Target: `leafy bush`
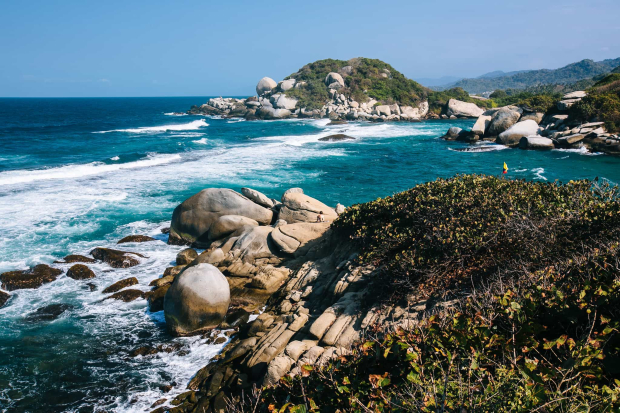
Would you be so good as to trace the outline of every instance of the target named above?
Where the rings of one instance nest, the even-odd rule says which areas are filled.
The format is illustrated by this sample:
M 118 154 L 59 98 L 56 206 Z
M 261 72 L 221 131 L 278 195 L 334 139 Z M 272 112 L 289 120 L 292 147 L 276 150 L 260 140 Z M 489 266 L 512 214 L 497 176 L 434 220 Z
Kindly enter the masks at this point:
M 597 93 L 594 91 L 570 108 L 570 114 L 577 119 L 585 122 L 594 120 L 605 122 L 605 127 L 608 132 L 616 132 L 620 131 L 620 92 L 604 93 Z
M 365 204 L 352 206 L 332 224 L 334 230 L 358 243 L 361 250 L 360 261 L 385 268 L 374 285 L 383 287 L 390 302 L 407 293 L 430 299 L 468 296 L 455 309 L 420 318 L 409 331 L 373 331 L 374 337 L 323 369 L 304 368 L 305 377 L 283 378 L 278 386 L 262 391 L 257 411 L 335 411 L 490 412 L 551 412 L 620 411 L 620 271 L 619 264 L 620 206 L 617 188 L 581 181 L 565 184 L 516 181 L 487 176 L 467 175 L 418 185 L 408 191 Z

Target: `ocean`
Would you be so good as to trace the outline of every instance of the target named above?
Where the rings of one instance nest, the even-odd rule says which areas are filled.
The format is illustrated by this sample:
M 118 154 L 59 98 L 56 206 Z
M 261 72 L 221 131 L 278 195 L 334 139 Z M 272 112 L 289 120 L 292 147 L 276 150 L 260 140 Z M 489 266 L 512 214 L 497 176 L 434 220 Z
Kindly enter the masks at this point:
M 329 126 L 327 120 L 250 121 L 175 114 L 207 101 L 208 97 L 157 98 L 0 99 L 0 272 L 27 268 L 40 263 L 50 264 L 70 253 L 87 255 L 92 248 L 102 246 L 137 252 L 147 256 L 142 264 L 128 269 L 113 269 L 102 263 L 89 265 L 98 276 L 92 280 L 95 291 L 84 281 L 76 281 L 65 276 L 38 289 L 15 291 L 6 306 L 0 309 L 0 410 L 8 412 L 146 412 L 155 400 L 172 397 L 183 392 L 190 378 L 226 345 L 212 345 L 202 337 L 172 338 L 165 332 L 163 313 L 149 313 L 145 299 L 126 303 L 106 299 L 101 290 L 116 281 L 135 275 L 142 291 L 172 263 L 182 247 L 168 246 L 161 229 L 168 226 L 173 207 L 206 187 L 255 188 L 276 199 L 289 187 L 302 187 L 305 193 L 331 205 L 360 203 L 393 194 L 424 182 L 461 173 L 501 174 L 504 161 L 509 166 L 508 178 L 550 182 L 598 178 L 620 184 L 620 158 L 578 150 L 524 151 L 491 144 L 468 145 L 439 139 L 451 126 L 471 128 L 473 120 L 429 121 L 417 123 L 353 123 Z M 34 320 L 29 316 L 38 308 L 57 303 L 67 304 L 67 310 L 56 320 Z M 141 346 L 176 346 L 174 351 L 131 358 L 130 353 Z M 151 235 L 158 241 L 116 246 L 118 239 L 131 234 Z M 318 139 L 339 132 L 357 138 L 353 141 L 323 142 Z M 69 265 L 52 264 L 66 270 Z

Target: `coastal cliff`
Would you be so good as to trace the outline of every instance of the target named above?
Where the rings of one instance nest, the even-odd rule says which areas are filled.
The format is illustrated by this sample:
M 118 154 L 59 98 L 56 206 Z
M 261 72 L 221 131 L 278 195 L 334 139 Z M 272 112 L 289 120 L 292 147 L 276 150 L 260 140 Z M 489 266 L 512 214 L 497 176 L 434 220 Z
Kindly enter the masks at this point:
M 613 381 L 618 373 L 613 366 L 620 353 L 613 332 L 620 322 L 614 310 L 620 299 L 620 290 L 612 280 L 618 271 L 608 264 L 617 256 L 620 209 L 615 189 L 583 181 L 566 185 L 531 183 L 480 176 L 464 176 L 423 184 L 401 194 L 360 205 L 332 209 L 294 189 L 286 192 L 280 203 L 249 189 L 223 196 L 254 203 L 272 212 L 271 223 L 242 225 L 221 237 L 221 220 L 239 222 L 221 209 L 222 191 L 206 191 L 208 200 L 189 200 L 193 210 L 192 219 L 208 209 L 206 237 L 213 240 L 199 256 L 190 250 L 179 255 L 180 272 L 161 282 L 174 286 L 186 271 L 209 262 L 225 276 L 230 286 L 231 304 L 219 328 L 232 333 L 232 339 L 220 355 L 196 373 L 185 392 L 173 399 L 154 402 L 155 412 L 292 411 L 335 411 L 363 405 L 370 409 L 436 411 L 480 407 L 502 412 L 515 403 L 530 408 L 546 405 L 565 408 L 584 405 L 613 405 L 620 389 Z M 204 243 L 204 231 L 173 238 L 171 242 Z M 476 384 L 492 392 L 476 392 L 474 383 L 461 387 L 463 370 Z M 170 230 L 177 232 L 182 223 L 176 210 Z M 328 216 L 327 222 L 317 222 L 317 214 Z M 238 214 L 254 209 L 248 204 Z M 195 332 L 208 335 L 209 327 Z M 565 380 L 556 388 L 558 375 Z M 440 385 L 434 380 L 443 371 Z M 188 211 L 188 203 L 176 209 Z M 535 393 L 526 389 L 538 385 Z M 605 354 L 598 349 L 605 343 Z

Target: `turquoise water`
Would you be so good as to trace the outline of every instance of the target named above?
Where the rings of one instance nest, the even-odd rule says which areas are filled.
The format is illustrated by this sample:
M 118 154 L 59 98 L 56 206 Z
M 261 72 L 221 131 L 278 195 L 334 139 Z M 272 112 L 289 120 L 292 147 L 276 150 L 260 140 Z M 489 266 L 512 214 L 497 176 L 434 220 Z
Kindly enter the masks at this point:
M 253 122 L 171 114 L 205 102 L 208 98 L 184 98 L 62 99 L 0 99 L 0 273 L 44 262 L 49 263 L 70 253 L 87 254 L 94 246 L 113 246 L 119 238 L 133 233 L 156 236 L 160 241 L 121 247 L 148 256 L 138 267 L 120 270 L 101 264 L 94 265 L 96 290 L 64 276 L 36 290 L 18 290 L 0 313 L 0 410 L 5 411 L 148 411 L 152 401 L 180 393 L 193 374 L 223 346 L 205 345 L 202 338 L 171 339 L 163 329 L 161 313 L 149 314 L 144 300 L 128 303 L 102 301 L 101 289 L 122 278 L 137 276 L 142 290 L 173 261 L 179 248 L 166 245 L 160 230 L 166 226 L 175 205 L 207 186 L 238 188 L 248 185 L 277 199 L 288 187 L 302 186 L 306 193 L 327 203 L 348 205 L 389 195 L 425 181 L 461 173 L 500 174 L 504 161 L 509 165 L 509 178 L 550 181 L 600 177 L 620 183 L 620 158 L 569 151 L 532 152 L 495 146 L 484 152 L 458 152 L 469 145 L 438 139 L 450 126 L 471 127 L 473 121 L 433 121 L 418 123 L 354 123 L 329 127 L 326 120 L 257 121 Z M 35 309 L 56 302 L 73 306 L 55 321 L 28 321 L 24 318 Z M 184 350 L 147 357 L 130 358 L 128 353 L 139 346 L 180 342 Z M 339 143 L 319 142 L 317 138 L 341 132 L 359 139 Z M 169 394 L 158 387 L 176 382 Z

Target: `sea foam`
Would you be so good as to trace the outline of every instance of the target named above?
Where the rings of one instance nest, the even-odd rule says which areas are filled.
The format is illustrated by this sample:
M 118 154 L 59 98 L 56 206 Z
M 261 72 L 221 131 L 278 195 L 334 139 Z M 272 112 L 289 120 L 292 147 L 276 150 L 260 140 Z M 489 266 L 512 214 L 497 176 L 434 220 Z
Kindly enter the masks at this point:
M 173 155 L 154 155 L 137 161 L 119 164 L 107 164 L 100 162 L 96 162 L 85 164 L 70 165 L 54 168 L 35 170 L 28 170 L 8 171 L 0 173 L 0 186 L 24 183 L 45 180 L 51 180 L 86 177 L 87 176 L 98 175 L 119 170 L 141 168 L 155 166 L 165 164 L 176 161 L 180 159 L 180 155 L 177 154 Z
M 168 125 L 145 127 L 125 129 L 119 129 L 106 131 L 92 132 L 95 133 L 110 133 L 114 132 L 135 133 L 158 133 L 170 131 L 174 131 L 195 130 L 204 127 L 209 126 L 204 119 L 200 119 L 184 124 L 180 124 Z

